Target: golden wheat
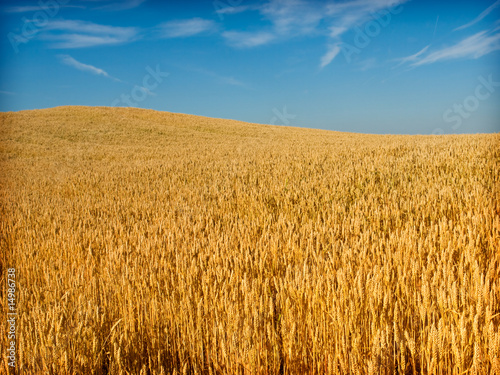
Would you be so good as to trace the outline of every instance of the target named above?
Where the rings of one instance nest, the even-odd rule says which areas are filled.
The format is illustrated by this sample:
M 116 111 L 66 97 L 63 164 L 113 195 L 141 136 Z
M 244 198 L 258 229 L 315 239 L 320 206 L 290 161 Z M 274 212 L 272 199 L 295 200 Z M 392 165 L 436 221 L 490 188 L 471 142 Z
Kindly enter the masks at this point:
M 136 109 L 114 108 L 61 107 L 52 109 L 0 114 L 1 302 L 3 318 L 7 309 L 6 268 L 17 269 L 17 370 L 22 373 L 75 374 L 429 374 L 500 373 L 500 270 L 499 135 L 399 136 L 366 135 L 260 125 Z M 7 347 L 6 324 L 1 323 L 0 347 Z M 10 371 L 3 355 L 0 372 Z

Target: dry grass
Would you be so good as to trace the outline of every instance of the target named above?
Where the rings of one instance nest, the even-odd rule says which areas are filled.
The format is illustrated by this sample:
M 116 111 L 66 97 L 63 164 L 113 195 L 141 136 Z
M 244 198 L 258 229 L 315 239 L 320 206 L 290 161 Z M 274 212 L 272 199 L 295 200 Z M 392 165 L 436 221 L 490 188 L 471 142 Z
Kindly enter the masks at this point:
M 429 136 L 376 136 L 257 125 L 135 109 L 64 107 L 54 109 L 0 114 L 1 296 L 2 317 L 6 317 L 6 267 L 15 267 L 18 274 L 18 370 L 30 374 L 282 374 L 500 374 L 500 270 L 499 135 Z M 1 323 L 0 347 L 6 347 L 6 324 Z M 7 362 L 3 354 L 0 372 L 7 372 Z

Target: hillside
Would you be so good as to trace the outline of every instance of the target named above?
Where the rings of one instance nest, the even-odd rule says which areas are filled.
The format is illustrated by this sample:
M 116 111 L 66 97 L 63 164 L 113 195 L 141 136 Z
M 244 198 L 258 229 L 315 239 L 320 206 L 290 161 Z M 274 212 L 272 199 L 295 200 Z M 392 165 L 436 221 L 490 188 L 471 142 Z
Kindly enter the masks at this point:
M 131 108 L 61 107 L 0 114 L 0 266 L 3 286 L 7 284 L 7 269 L 16 269 L 15 305 L 18 310 L 15 344 L 18 368 L 29 373 L 86 374 L 128 373 L 247 374 L 331 374 L 500 373 L 500 134 L 429 136 L 369 135 L 266 125 Z M 2 315 L 7 317 L 7 291 L 1 288 Z M 10 346 L 3 327 L 0 333 L 1 348 Z M 1 370 L 8 371 L 8 361 L 2 361 Z

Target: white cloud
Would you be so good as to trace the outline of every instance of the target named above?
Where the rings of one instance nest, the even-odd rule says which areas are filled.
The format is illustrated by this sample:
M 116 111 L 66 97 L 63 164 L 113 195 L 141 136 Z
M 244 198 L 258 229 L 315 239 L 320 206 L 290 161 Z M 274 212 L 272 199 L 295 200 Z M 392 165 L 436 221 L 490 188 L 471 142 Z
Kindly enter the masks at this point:
M 232 6 L 229 5 L 216 9 L 215 13 L 224 15 L 229 14 L 237 14 L 250 10 L 254 9 L 255 8 L 248 6 L 250 5 Z
M 222 35 L 230 45 L 234 47 L 241 48 L 248 48 L 255 47 L 266 44 L 274 40 L 276 37 L 273 33 L 264 31 L 260 32 L 232 31 L 227 31 L 222 33 Z
M 309 34 L 313 34 L 317 32 L 317 28 L 322 18 L 322 7 L 317 4 L 313 4 L 302 0 L 271 0 L 266 3 L 256 7 L 249 6 L 244 9 L 239 9 L 239 11 L 256 10 L 271 24 L 261 29 L 253 31 L 228 30 L 222 33 L 228 44 L 237 48 L 250 48 L 268 44 L 277 40 L 285 40 L 294 37 Z
M 246 87 L 246 85 L 242 82 L 235 78 L 231 76 L 224 76 L 209 70 L 203 69 L 199 69 L 193 68 L 195 69 L 191 69 L 191 70 L 207 76 L 212 77 L 219 83 L 224 84 L 235 86 Z
M 52 48 L 60 49 L 81 48 L 106 45 L 114 45 L 129 42 L 136 39 L 139 32 L 139 30 L 133 27 L 119 27 L 96 24 L 91 22 L 76 20 L 55 20 L 48 23 L 40 39 L 55 42 L 49 46 Z
M 465 38 L 452 45 L 440 48 L 433 51 L 429 51 L 430 44 L 415 54 L 398 59 L 401 63 L 397 66 L 409 62 L 411 67 L 416 67 L 431 64 L 442 61 L 458 59 L 477 59 L 496 51 L 500 51 L 500 20 L 497 19 L 492 25 L 489 30 L 483 30 Z M 500 6 L 500 0 L 498 0 L 483 11 L 480 15 L 470 22 L 455 29 L 452 31 L 462 30 L 470 27 L 476 24 L 486 17 L 496 8 Z
M 341 44 L 341 36 L 350 30 L 365 23 L 374 18 L 393 16 L 390 12 L 391 9 L 394 14 L 397 7 L 410 0 L 353 0 L 339 3 L 335 2 L 327 4 L 325 12 L 327 20 L 330 24 L 328 37 L 337 44 Z M 337 55 L 340 50 L 330 48 L 322 58 L 319 66 L 322 68 L 330 64 Z
M 414 61 L 411 65 L 415 67 L 442 61 L 462 58 L 475 59 L 479 58 L 495 51 L 500 50 L 500 33 L 493 33 L 486 31 L 482 31 L 464 39 L 454 45 L 431 52 L 421 58 L 420 57 L 426 50 L 426 49 L 414 55 L 401 59 L 404 61 Z
M 230 85 L 244 87 L 245 85 L 244 83 L 240 81 L 233 77 L 227 77 L 219 76 L 218 78 L 222 84 L 223 83 Z
M 143 4 L 143 3 L 148 0 L 129 0 L 125 1 L 115 2 L 97 8 L 95 9 L 102 10 L 113 11 L 117 11 L 133 9 Z
M 320 64 L 320 68 L 323 68 L 331 63 L 341 50 L 340 46 L 337 44 L 333 44 L 335 45 L 330 46 L 328 50 L 325 54 L 321 59 Z
M 48 30 L 74 31 L 79 33 L 96 34 L 104 34 L 121 38 L 128 38 L 134 36 L 137 32 L 136 28 L 130 27 L 121 27 L 104 25 L 92 23 L 92 22 L 76 20 L 56 20 L 49 23 L 45 29 Z
M 456 28 L 454 31 L 461 30 L 469 27 L 479 22 L 487 16 L 496 8 L 500 6 L 500 0 L 497 0 L 497 1 L 487 8 L 479 15 L 473 20 L 470 22 L 466 24 Z
M 122 1 L 116 0 L 78 0 L 81 2 L 96 4 L 92 9 L 94 10 L 115 11 L 119 11 L 133 9 L 138 7 L 148 0 L 120 0 Z M 98 3 L 104 4 L 99 6 Z
M 160 35 L 165 38 L 187 37 L 214 30 L 216 26 L 215 21 L 199 18 L 191 18 L 193 19 L 181 20 L 176 20 L 163 23 L 159 26 L 160 30 Z
M 61 35 L 47 35 L 42 37 L 42 39 L 53 42 L 50 47 L 56 49 L 71 49 L 91 47 L 107 45 L 112 45 L 122 43 L 123 41 L 117 38 L 106 36 L 85 35 L 79 34 L 63 34 Z
M 91 73 L 96 75 L 100 75 L 113 80 L 120 82 L 120 80 L 111 76 L 105 71 L 101 69 L 94 66 L 82 63 L 78 61 L 72 57 L 68 55 L 60 55 L 58 56 L 63 64 L 70 66 L 78 70 Z
M 377 65 L 377 60 L 374 58 L 369 58 L 369 59 L 362 61 L 358 62 L 357 64 L 359 68 L 360 71 L 366 71 L 373 68 Z
M 230 45 L 240 48 L 249 48 L 301 36 L 327 36 L 327 50 L 320 60 L 320 67 L 324 67 L 331 63 L 341 50 L 340 47 L 342 35 L 353 28 L 379 15 L 377 12 L 383 12 L 387 15 L 389 9 L 402 4 L 410 0 L 359 0 L 336 2 L 338 1 L 270 0 L 257 8 L 263 17 L 269 21 L 270 25 L 252 32 L 236 30 L 224 31 L 222 35 Z
M 331 26 L 329 29 L 329 36 L 330 38 L 334 38 L 338 37 L 347 31 L 348 31 L 348 28 L 344 26 Z
M 261 14 L 272 22 L 274 32 L 282 36 L 291 36 L 308 34 L 314 32 L 319 23 L 323 17 L 323 10 L 321 5 L 301 0 L 271 0 L 260 9 Z
M 405 63 L 409 62 L 413 62 L 419 59 L 418 58 L 418 57 L 425 53 L 428 49 L 429 49 L 430 45 L 428 45 L 416 53 L 412 55 L 405 57 L 397 59 L 395 60 L 401 62 L 395 66 L 399 66 Z
M 408 1 L 409 0 L 355 0 L 353 1 L 338 3 L 334 2 L 327 5 L 326 12 L 332 19 L 332 24 L 335 29 L 346 31 L 357 25 L 361 24 L 379 16 L 378 12 L 382 14 L 387 14 L 388 10 L 392 8 L 397 9 L 395 8 Z
M 14 6 L 3 9 L 5 13 L 23 13 L 32 12 L 43 11 L 47 11 L 48 8 L 52 12 L 56 11 L 51 8 L 46 6 L 37 5 L 29 6 L 31 5 L 27 5 L 23 6 Z M 74 8 L 85 9 L 85 6 L 72 5 L 62 4 L 57 4 L 58 8 L 58 9 L 65 8 Z
M 374 12 L 392 7 L 396 7 L 408 0 L 351 0 L 353 1 L 334 2 L 330 2 L 327 7 L 328 13 L 331 14 L 344 14 L 353 11 L 366 13 L 367 12 Z

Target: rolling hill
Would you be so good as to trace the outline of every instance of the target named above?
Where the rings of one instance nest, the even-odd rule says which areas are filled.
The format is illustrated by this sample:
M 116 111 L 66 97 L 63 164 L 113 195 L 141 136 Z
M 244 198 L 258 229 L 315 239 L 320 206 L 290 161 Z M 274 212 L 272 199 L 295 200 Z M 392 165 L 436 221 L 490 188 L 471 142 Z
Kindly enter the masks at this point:
M 140 109 L 72 106 L 0 114 L 0 264 L 3 285 L 15 273 L 15 289 L 1 288 L 2 316 L 16 310 L 14 349 L 18 368 L 27 373 L 88 374 L 126 373 L 147 374 L 289 374 L 500 373 L 500 253 L 499 134 L 428 136 L 371 135 L 256 124 Z M 0 334 L 1 348 L 12 345 L 2 327 Z M 0 365 L 5 372 L 10 368 L 6 358 Z

